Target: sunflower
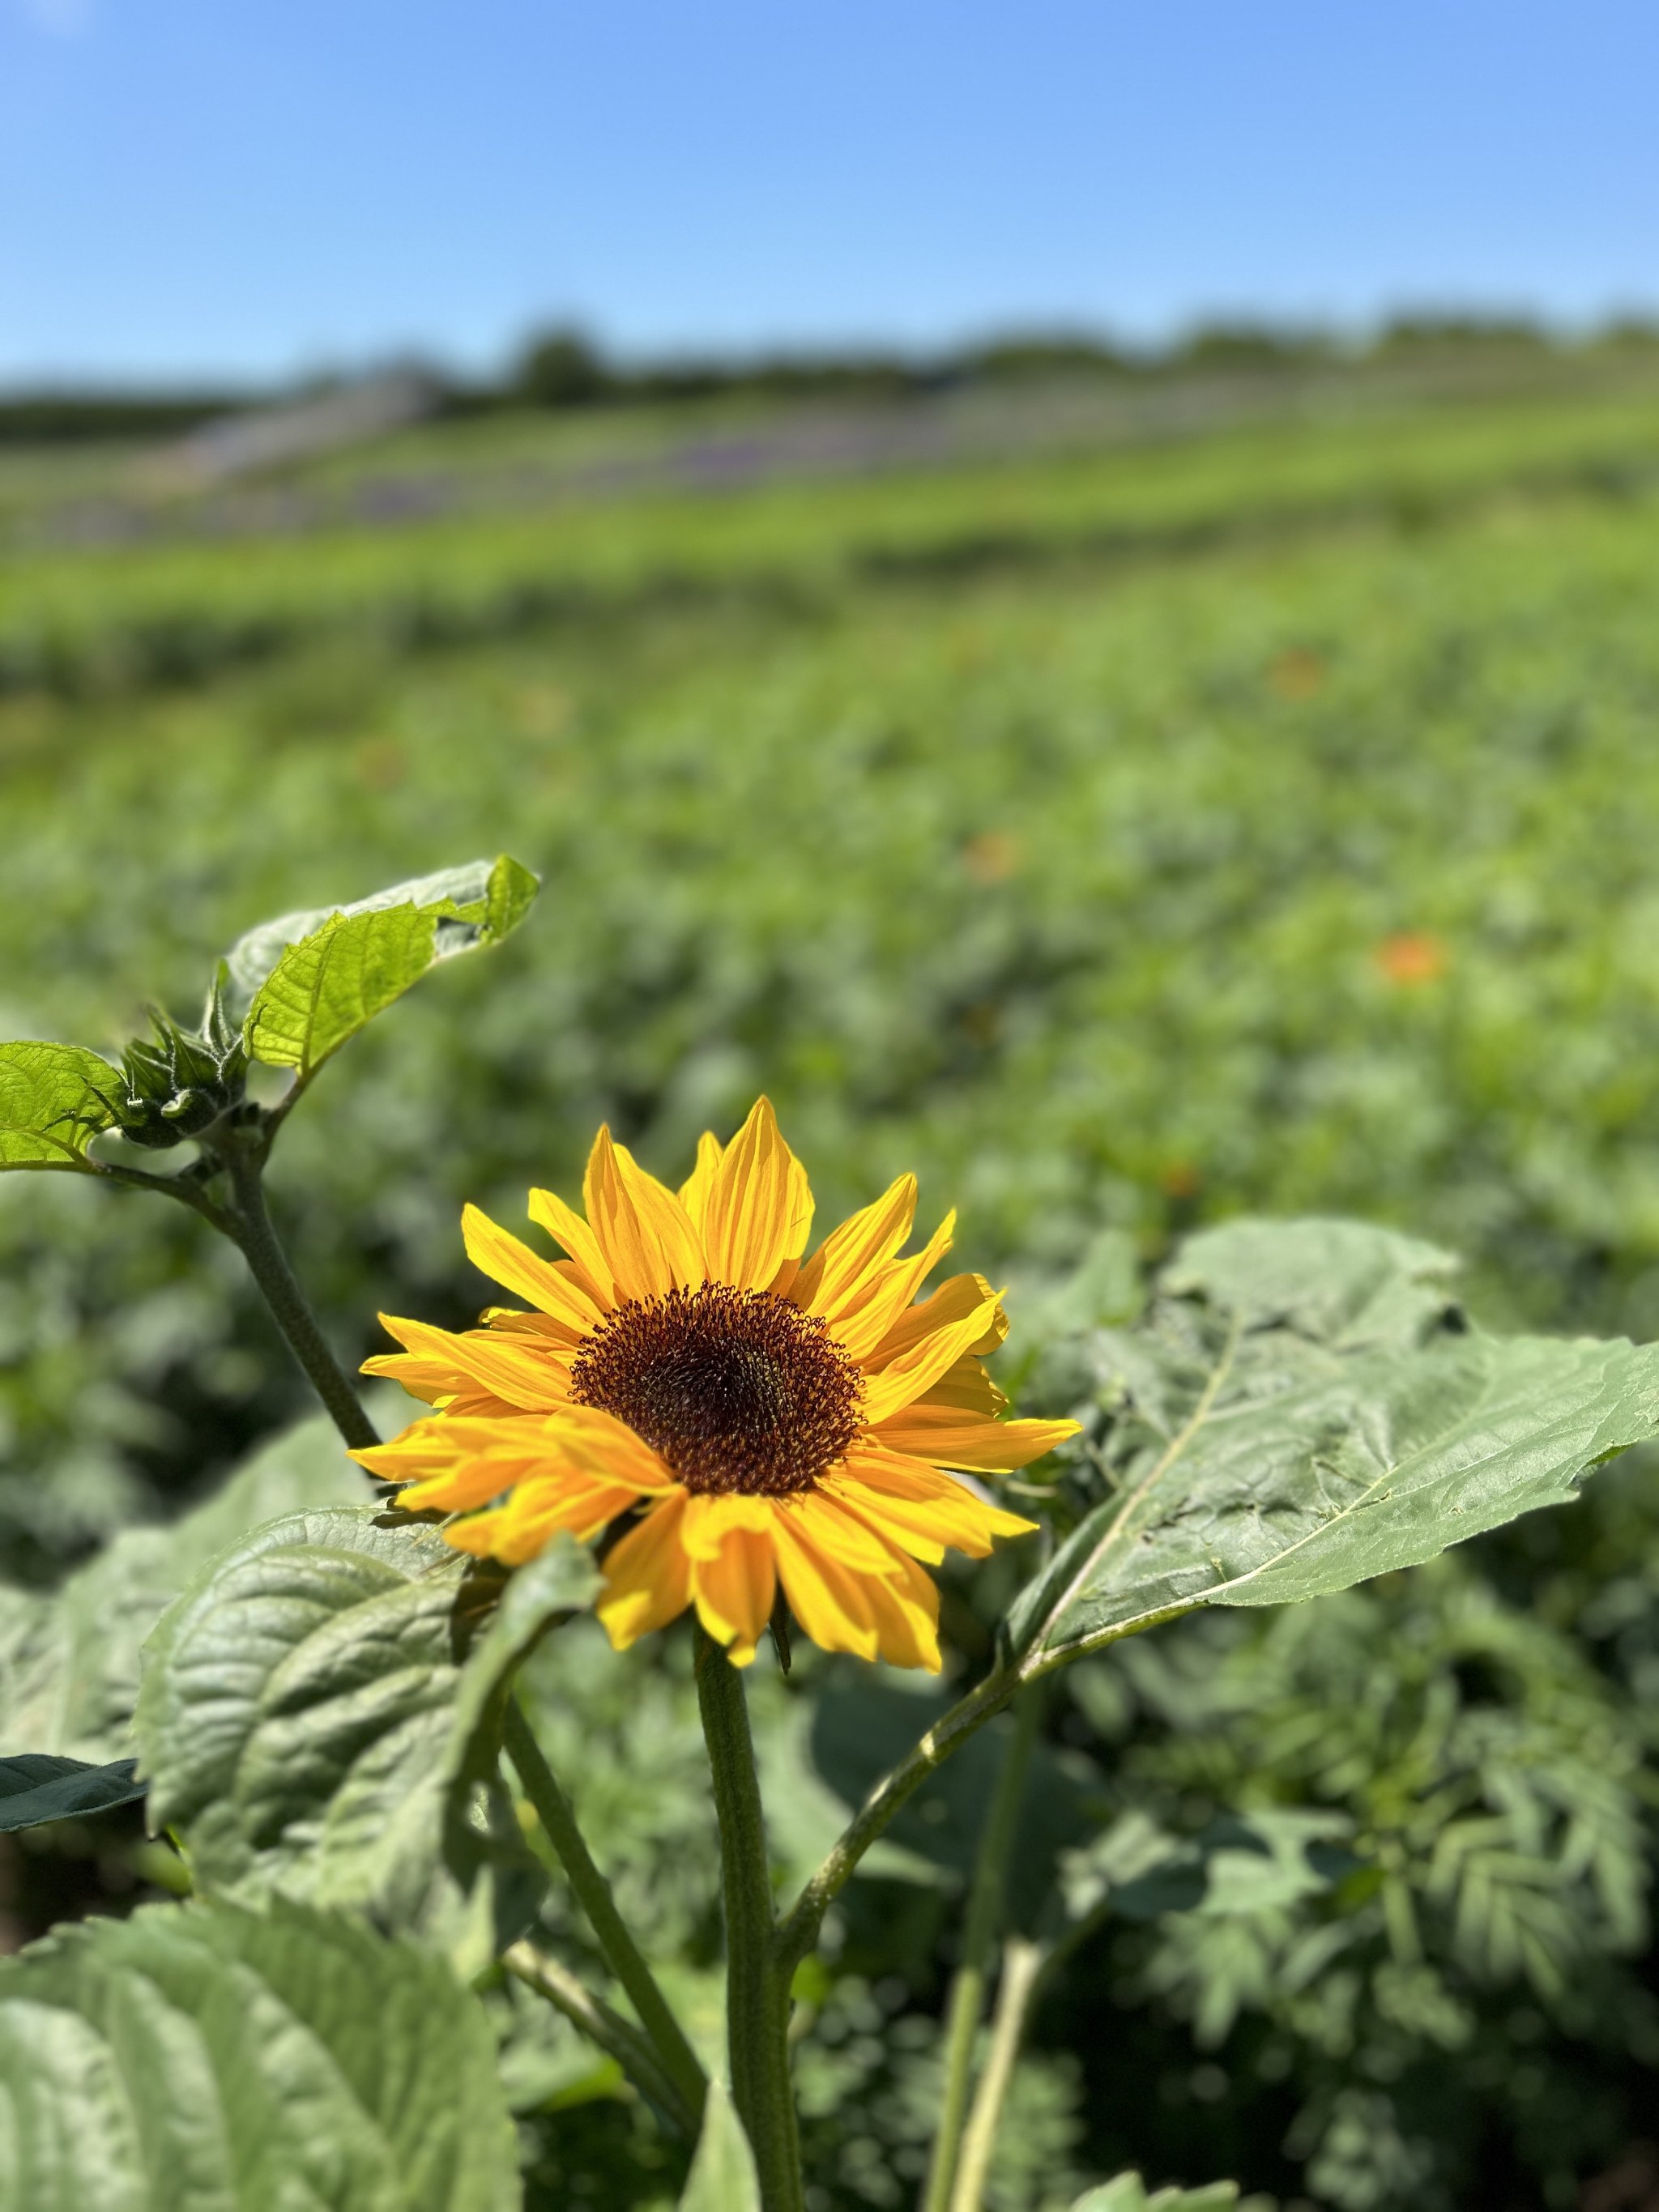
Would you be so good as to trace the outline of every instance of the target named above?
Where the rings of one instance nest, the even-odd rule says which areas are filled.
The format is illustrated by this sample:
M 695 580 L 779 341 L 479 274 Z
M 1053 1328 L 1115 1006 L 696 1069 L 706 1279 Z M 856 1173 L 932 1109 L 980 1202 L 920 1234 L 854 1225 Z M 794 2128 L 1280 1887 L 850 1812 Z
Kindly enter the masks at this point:
M 951 1245 L 953 1214 L 915 1255 L 898 1257 L 914 1223 L 917 1183 L 907 1175 L 804 1258 L 814 1206 L 806 1177 L 763 1097 L 728 1146 L 705 1133 L 692 1175 L 676 1194 L 647 1173 L 601 1128 L 586 1167 L 584 1218 L 550 1191 L 532 1192 L 528 1212 L 568 1256 L 545 1260 L 471 1206 L 462 1218 L 468 1256 L 531 1309 L 487 1308 L 477 1327 L 456 1334 L 416 1321 L 381 1316 L 403 1350 L 365 1363 L 438 1410 L 386 1445 L 353 1455 L 374 1474 L 404 1486 L 404 1505 L 451 1512 L 445 1537 L 459 1550 L 517 1565 L 563 1530 L 584 1542 L 626 1521 L 605 1556 L 599 1615 L 618 1650 L 690 1607 L 738 1665 L 750 1662 L 781 1591 L 802 1630 L 822 1647 L 938 1670 L 939 1593 L 927 1572 L 950 1547 L 975 1558 L 1035 1524 L 995 1507 L 948 1468 L 989 1474 L 1023 1468 L 1075 1430 L 1073 1422 L 1003 1419 L 1007 1402 L 981 1362 L 1007 1333 L 999 1295 L 981 1275 L 957 1274 L 916 1304 L 921 1283 Z

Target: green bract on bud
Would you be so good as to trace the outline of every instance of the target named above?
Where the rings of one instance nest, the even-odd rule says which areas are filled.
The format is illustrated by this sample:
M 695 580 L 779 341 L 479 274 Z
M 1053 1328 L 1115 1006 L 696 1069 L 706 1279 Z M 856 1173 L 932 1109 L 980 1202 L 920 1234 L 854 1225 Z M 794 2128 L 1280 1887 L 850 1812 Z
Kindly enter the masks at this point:
M 119 1067 L 124 1084 L 119 1096 L 110 1102 L 119 1133 L 131 1142 L 147 1148 L 165 1149 L 201 1135 L 243 1103 L 247 1058 L 240 1030 L 231 1025 L 222 1007 L 222 974 L 210 990 L 199 1030 L 187 1030 L 156 1008 L 149 1011 L 155 1038 L 133 1040 L 123 1051 Z

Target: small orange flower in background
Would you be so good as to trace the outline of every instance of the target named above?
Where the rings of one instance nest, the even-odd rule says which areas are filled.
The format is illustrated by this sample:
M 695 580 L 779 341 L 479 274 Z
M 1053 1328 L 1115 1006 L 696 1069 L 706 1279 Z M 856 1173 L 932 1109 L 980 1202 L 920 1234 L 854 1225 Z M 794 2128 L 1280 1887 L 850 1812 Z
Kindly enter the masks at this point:
M 1374 949 L 1373 958 L 1379 971 L 1389 982 L 1401 988 L 1416 988 L 1435 981 L 1445 974 L 1449 962 L 1449 950 L 1443 939 L 1433 933 L 1409 932 L 1386 936 Z
M 493 1308 L 464 1333 L 382 1316 L 404 1350 L 365 1363 L 437 1409 L 388 1444 L 352 1455 L 374 1474 L 404 1486 L 404 1505 L 455 1513 L 444 1534 L 456 1548 L 519 1565 L 562 1531 L 591 1541 L 622 1516 L 640 1516 L 606 1554 L 599 1616 L 618 1650 L 690 1607 L 738 1665 L 749 1663 L 781 1591 L 804 1632 L 823 1648 L 937 1671 L 939 1594 L 927 1572 L 951 1547 L 975 1558 L 1035 1524 L 992 1506 L 947 1468 L 991 1474 L 1024 1468 L 1076 1430 L 1070 1421 L 1012 1420 L 981 1360 L 1007 1333 L 1000 1297 L 981 1276 L 959 1273 L 915 1304 L 923 1280 L 950 1247 L 953 1214 L 918 1254 L 898 1257 L 914 1222 L 917 1183 L 907 1175 L 804 1258 L 814 1206 L 806 1177 L 762 1098 L 729 1146 L 704 1135 L 693 1174 L 677 1194 L 647 1173 L 602 1128 L 587 1164 L 584 1218 L 549 1191 L 532 1192 L 529 1213 L 568 1256 L 550 1261 L 469 1206 L 462 1220 L 469 1257 L 532 1310 Z
M 975 883 L 990 887 L 1010 880 L 1019 871 L 1024 859 L 1024 847 L 1019 837 L 1001 830 L 990 830 L 969 836 L 960 850 L 964 869 Z
M 1286 700 L 1299 701 L 1313 697 L 1323 688 L 1326 672 L 1324 663 L 1317 654 L 1304 647 L 1291 647 L 1279 654 L 1269 665 L 1268 684 L 1277 696 Z

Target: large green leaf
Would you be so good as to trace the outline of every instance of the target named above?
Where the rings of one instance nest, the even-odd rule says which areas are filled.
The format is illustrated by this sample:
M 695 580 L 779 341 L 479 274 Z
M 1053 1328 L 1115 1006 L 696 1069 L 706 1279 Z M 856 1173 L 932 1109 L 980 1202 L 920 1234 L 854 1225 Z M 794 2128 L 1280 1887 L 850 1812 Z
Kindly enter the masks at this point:
M 162 1611 L 198 1568 L 248 1528 L 295 1507 L 348 1503 L 364 1495 L 364 1476 L 348 1459 L 331 1424 L 321 1417 L 300 1424 L 261 1449 L 205 1502 L 172 1524 L 128 1528 L 50 1595 L 0 1588 L 0 1707 L 9 1752 L 54 1753 L 99 1763 L 118 1759 L 130 1748 L 130 1723 L 138 1686 L 140 1647 Z
M 495 2065 L 494 2038 L 480 2004 L 439 1960 L 339 1917 L 280 1903 L 262 1915 L 222 1904 L 144 1907 L 124 1923 L 100 1919 L 61 1932 L 0 1966 L 0 2205 L 41 2212 L 512 2212 L 520 2202 L 514 2139 Z
M 135 1779 L 135 1763 L 131 1760 L 100 1765 L 42 1754 L 0 1755 L 0 1832 L 14 1832 L 66 1818 L 81 1817 L 132 1802 L 144 1796 L 144 1784 Z
M 178 1831 L 204 1891 L 254 1897 L 274 1889 L 322 1903 L 364 1905 L 398 1924 L 425 1917 L 441 1880 L 445 1765 L 459 1668 L 464 1559 L 426 1523 L 386 1526 L 374 1507 L 288 1514 L 246 1534 L 206 1567 L 162 1616 L 145 1647 L 143 1680 L 135 1723 L 155 1824 Z
M 1659 1433 L 1659 1348 L 1615 1342 L 1491 1337 L 1471 1330 L 1448 1300 L 1443 1280 L 1452 1263 L 1432 1248 L 1355 1224 L 1238 1224 L 1192 1238 L 1165 1273 L 1147 1317 L 1130 1332 L 1098 1331 L 1072 1349 L 1072 1376 L 1089 1378 L 1079 1461 L 1100 1471 L 1107 1490 L 1015 1606 L 1006 1629 L 1012 1647 L 1040 1662 L 1088 1650 L 1154 1622 L 1206 1604 L 1263 1605 L 1314 1596 L 1427 1559 L 1452 1544 L 1537 1508 L 1571 1500 L 1586 1472 L 1616 1451 Z
M 723 2083 L 717 2078 L 710 2080 L 705 2101 L 702 2127 L 678 2212 L 762 2212 L 762 2202 L 753 2153 Z
M 269 1065 L 295 1069 L 302 1080 L 441 960 L 498 942 L 522 921 L 537 893 L 537 879 L 510 857 L 504 855 L 398 885 L 341 908 L 306 910 L 262 925 L 240 940 L 228 957 L 232 991 L 249 1000 L 243 1036 L 251 1057 Z
M 91 1137 L 116 1119 L 105 1094 L 115 1092 L 122 1079 L 118 1070 L 98 1054 L 82 1048 L 52 1042 L 0 1042 L 0 1169 L 86 1170 L 85 1152 Z

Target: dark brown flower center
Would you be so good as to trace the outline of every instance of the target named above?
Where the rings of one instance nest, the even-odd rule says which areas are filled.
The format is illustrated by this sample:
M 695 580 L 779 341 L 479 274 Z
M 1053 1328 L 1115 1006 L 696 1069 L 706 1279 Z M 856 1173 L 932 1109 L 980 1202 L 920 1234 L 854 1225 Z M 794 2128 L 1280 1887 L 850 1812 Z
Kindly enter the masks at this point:
M 828 1334 L 824 1323 L 772 1294 L 708 1282 L 695 1291 L 675 1290 L 658 1300 L 629 1302 L 611 1314 L 582 1344 L 571 1367 L 575 1401 L 615 1414 L 657 1450 L 678 1480 L 691 1492 L 780 1496 L 807 1489 L 849 1447 L 860 1425 L 862 1389 L 858 1369 Z

